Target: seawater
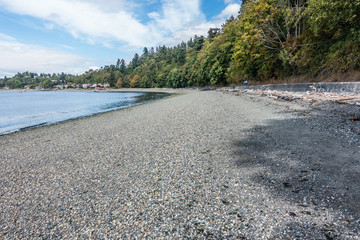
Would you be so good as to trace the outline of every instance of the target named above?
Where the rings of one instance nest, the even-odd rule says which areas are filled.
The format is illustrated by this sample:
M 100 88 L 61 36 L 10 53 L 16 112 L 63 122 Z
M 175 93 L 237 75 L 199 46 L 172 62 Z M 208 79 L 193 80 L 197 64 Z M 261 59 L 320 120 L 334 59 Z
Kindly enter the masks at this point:
M 150 93 L 128 92 L 104 92 L 74 91 L 0 91 L 0 134 L 5 134 L 25 129 L 59 122 L 71 119 L 83 117 L 99 113 L 125 108 L 155 100 L 163 97 L 169 95 L 164 93 Z

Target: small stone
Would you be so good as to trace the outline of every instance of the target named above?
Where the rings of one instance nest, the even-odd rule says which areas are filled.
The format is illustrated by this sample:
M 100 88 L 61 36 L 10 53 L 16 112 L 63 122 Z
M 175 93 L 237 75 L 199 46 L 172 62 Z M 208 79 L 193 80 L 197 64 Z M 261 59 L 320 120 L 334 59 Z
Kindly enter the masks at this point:
M 221 199 L 221 200 L 224 205 L 228 205 L 231 203 L 226 199 Z
M 295 193 L 299 193 L 300 191 L 300 189 L 296 189 L 292 191 Z
M 289 215 L 293 217 L 296 217 L 298 215 L 293 212 L 289 212 Z
M 283 184 L 285 188 L 287 188 L 291 187 L 291 184 L 287 182 L 284 182 Z

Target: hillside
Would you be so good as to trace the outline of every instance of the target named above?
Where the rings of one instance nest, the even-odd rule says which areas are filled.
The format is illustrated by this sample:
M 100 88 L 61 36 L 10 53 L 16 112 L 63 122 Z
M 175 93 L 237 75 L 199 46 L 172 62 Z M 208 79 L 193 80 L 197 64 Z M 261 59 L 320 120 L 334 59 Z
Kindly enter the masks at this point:
M 360 0 L 252 0 L 244 1 L 237 17 L 232 17 L 225 22 L 221 28 L 210 28 L 207 37 L 201 36 L 196 36 L 173 47 L 160 46 L 145 48 L 140 56 L 137 52 L 128 64 L 122 59 L 118 59 L 115 64 L 103 67 L 99 70 L 90 70 L 79 76 L 65 76 L 57 82 L 71 86 L 89 83 L 94 84 L 103 84 L 107 83 L 112 87 L 141 87 L 145 88 L 154 87 L 167 87 L 176 88 L 200 86 L 211 86 L 238 85 L 248 80 L 251 84 L 289 82 L 328 81 L 359 81 L 360 59 L 360 14 Z M 16 88 L 35 83 L 15 75 L 12 79 L 1 80 L 0 87 Z M 48 81 L 44 85 L 44 79 L 37 81 L 46 87 L 52 84 Z

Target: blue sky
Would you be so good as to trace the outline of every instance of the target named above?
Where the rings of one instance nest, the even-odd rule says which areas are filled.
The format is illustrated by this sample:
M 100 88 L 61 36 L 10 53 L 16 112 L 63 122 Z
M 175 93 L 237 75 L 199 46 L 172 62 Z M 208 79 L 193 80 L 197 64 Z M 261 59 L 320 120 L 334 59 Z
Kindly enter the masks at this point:
M 31 71 L 31 72 L 58 73 L 63 72 L 77 74 L 106 65 L 114 64 L 118 58 L 124 58 L 128 63 L 136 52 L 141 54 L 143 47 L 153 47 L 161 45 L 172 46 L 189 39 L 196 34 L 206 36 L 209 27 L 220 27 L 223 22 L 232 15 L 236 16 L 241 4 L 241 0 L 110 0 L 104 1 L 92 0 L 0 0 L 0 77 L 13 75 L 18 72 Z

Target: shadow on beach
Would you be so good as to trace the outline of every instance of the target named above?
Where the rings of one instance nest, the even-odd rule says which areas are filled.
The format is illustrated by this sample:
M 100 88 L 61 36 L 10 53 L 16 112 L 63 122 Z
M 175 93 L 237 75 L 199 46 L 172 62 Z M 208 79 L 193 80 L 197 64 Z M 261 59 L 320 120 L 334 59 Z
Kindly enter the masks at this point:
M 351 221 L 360 218 L 360 161 L 360 155 L 358 146 L 358 132 L 359 122 L 351 121 L 351 114 L 331 119 L 321 116 L 301 117 L 282 120 L 272 120 L 263 126 L 256 126 L 246 131 L 245 137 L 234 142 L 235 167 L 243 170 L 254 184 L 264 185 L 272 197 L 296 206 L 302 209 L 306 208 L 318 210 L 335 211 L 349 218 L 346 223 L 351 225 Z M 340 129 L 353 129 L 347 139 L 343 139 L 345 132 Z M 357 142 L 349 143 L 349 137 L 357 138 Z M 311 211 L 303 211 L 310 216 Z M 297 213 L 290 213 L 295 217 Z

